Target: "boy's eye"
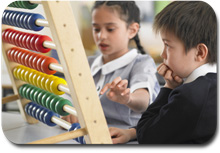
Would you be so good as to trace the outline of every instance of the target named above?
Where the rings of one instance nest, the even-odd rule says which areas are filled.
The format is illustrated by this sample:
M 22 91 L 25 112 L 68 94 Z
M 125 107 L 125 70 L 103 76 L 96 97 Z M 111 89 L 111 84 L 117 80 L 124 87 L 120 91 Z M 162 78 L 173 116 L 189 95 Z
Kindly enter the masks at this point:
M 114 29 L 112 28 L 108 28 L 110 29 L 106 29 L 110 32 L 114 31 Z

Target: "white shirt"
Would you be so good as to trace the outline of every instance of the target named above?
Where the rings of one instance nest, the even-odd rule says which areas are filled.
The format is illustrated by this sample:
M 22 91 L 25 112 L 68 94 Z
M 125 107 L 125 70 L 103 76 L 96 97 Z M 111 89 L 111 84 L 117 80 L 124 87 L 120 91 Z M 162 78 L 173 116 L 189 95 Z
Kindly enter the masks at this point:
M 183 84 L 192 82 L 198 78 L 198 77 L 203 76 L 204 76 L 208 73 L 217 73 L 217 69 L 216 64 L 211 64 L 207 63 L 207 64 L 202 65 L 193 71 L 185 80 Z

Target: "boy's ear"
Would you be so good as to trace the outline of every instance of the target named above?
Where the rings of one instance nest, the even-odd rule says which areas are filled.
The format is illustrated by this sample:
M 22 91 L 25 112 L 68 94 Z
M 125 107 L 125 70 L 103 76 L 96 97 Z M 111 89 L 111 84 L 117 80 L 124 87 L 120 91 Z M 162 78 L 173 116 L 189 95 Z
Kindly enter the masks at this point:
M 197 48 L 196 57 L 196 61 L 201 62 L 202 61 L 206 61 L 208 54 L 208 49 L 206 45 L 202 43 L 201 43 L 197 45 L 196 50 Z
M 136 36 L 137 32 L 138 34 L 139 28 L 140 28 L 138 23 L 136 22 L 135 22 L 129 25 L 129 39 L 131 39 Z

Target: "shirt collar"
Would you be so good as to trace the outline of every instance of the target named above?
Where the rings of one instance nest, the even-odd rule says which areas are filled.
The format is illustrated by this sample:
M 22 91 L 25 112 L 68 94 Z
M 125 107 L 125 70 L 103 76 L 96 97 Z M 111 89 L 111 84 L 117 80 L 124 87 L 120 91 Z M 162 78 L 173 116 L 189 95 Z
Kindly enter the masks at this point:
M 96 58 L 91 66 L 91 70 L 93 77 L 101 68 L 102 70 L 102 75 L 105 75 L 114 71 L 129 64 L 129 63 L 135 59 L 138 54 L 137 49 L 133 49 L 129 51 L 129 52 L 122 56 L 112 61 L 105 64 L 103 64 L 102 57 L 102 55 L 101 55 Z
M 208 73 L 217 73 L 217 69 L 216 64 L 212 64 L 206 63 L 208 64 L 205 64 L 201 66 L 196 69 L 185 79 L 184 84 L 187 83 L 189 83 L 197 79 L 198 77 L 203 76 L 204 76 Z

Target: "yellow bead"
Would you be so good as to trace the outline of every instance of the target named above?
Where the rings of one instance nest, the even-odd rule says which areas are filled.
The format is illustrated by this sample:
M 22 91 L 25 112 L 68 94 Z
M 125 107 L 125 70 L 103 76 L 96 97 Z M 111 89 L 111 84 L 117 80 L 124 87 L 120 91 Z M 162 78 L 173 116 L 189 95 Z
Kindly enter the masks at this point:
M 55 79 L 51 81 L 50 88 L 50 89 L 53 93 L 57 95 L 61 95 L 65 93 L 66 92 L 61 91 L 58 89 L 58 85 L 61 84 L 67 85 L 66 81 L 64 79 L 60 78 L 55 78 Z
M 54 77 L 52 75 L 48 75 L 48 76 L 45 82 L 45 89 L 50 92 L 52 92 L 50 89 L 50 84 Z

